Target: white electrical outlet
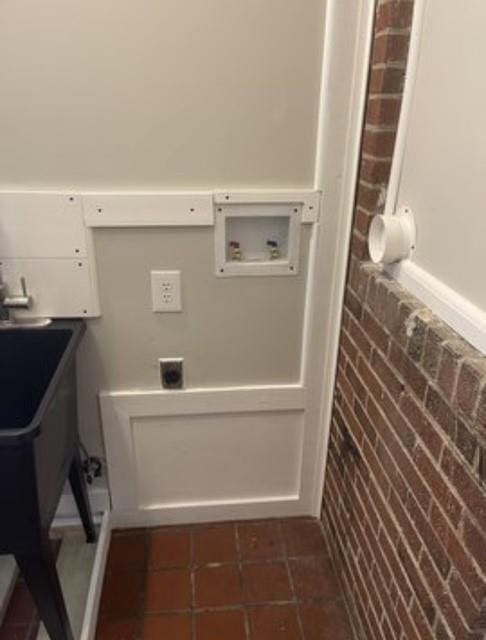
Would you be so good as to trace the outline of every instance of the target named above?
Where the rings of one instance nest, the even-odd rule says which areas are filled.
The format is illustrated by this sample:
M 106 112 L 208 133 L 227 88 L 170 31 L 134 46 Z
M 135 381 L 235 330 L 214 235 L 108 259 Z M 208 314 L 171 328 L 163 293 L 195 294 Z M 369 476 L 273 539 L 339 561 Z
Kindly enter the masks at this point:
M 178 312 L 182 311 L 181 285 L 181 271 L 151 271 L 152 308 L 154 312 Z

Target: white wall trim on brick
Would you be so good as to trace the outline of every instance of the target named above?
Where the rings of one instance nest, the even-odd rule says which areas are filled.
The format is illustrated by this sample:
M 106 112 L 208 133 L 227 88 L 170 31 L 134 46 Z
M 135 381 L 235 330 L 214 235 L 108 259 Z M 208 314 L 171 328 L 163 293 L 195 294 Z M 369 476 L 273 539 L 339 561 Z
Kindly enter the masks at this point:
M 428 307 L 453 329 L 483 353 L 486 353 L 486 313 L 441 281 L 414 262 L 413 258 L 387 267 L 386 271 Z M 425 0 L 415 0 L 409 52 L 403 96 L 396 141 L 385 207 L 385 215 L 393 215 L 397 206 L 411 110 L 414 97 L 415 80 L 419 63 L 420 43 L 423 27 L 425 8 Z
M 486 313 L 465 298 L 410 260 L 407 260 L 398 265 L 390 267 L 387 270 L 400 284 L 413 294 L 454 330 L 484 354 L 486 354 Z

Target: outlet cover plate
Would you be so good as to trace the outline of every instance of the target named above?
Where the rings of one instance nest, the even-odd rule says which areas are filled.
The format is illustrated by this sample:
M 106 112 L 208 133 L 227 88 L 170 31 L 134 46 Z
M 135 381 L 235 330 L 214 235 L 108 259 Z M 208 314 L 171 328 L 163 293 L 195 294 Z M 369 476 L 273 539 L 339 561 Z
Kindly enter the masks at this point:
M 152 308 L 154 312 L 182 312 L 181 281 L 181 271 L 173 271 L 151 271 L 151 282 Z

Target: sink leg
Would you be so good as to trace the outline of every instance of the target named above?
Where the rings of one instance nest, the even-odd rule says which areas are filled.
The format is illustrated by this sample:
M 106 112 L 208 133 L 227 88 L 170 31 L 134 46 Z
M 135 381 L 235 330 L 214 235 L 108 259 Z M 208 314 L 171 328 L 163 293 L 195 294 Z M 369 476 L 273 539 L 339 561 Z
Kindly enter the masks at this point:
M 69 473 L 69 481 L 82 522 L 86 537 L 87 543 L 94 543 L 97 537 L 91 511 L 81 459 L 78 447 L 76 447 L 74 456 Z
M 73 640 L 72 633 L 56 568 L 54 555 L 47 535 L 41 543 L 40 548 L 29 554 L 19 554 L 15 557 L 21 573 L 24 578 L 36 605 L 41 619 L 51 640 Z

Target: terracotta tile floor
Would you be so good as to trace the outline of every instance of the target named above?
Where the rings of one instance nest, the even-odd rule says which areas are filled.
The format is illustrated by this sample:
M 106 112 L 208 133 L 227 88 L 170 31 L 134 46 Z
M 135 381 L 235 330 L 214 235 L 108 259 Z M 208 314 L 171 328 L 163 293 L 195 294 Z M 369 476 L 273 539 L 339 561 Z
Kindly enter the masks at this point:
M 96 640 L 352 640 L 352 635 L 318 522 L 313 519 L 296 519 L 200 525 L 143 530 L 115 531 L 112 538 L 101 602 Z

